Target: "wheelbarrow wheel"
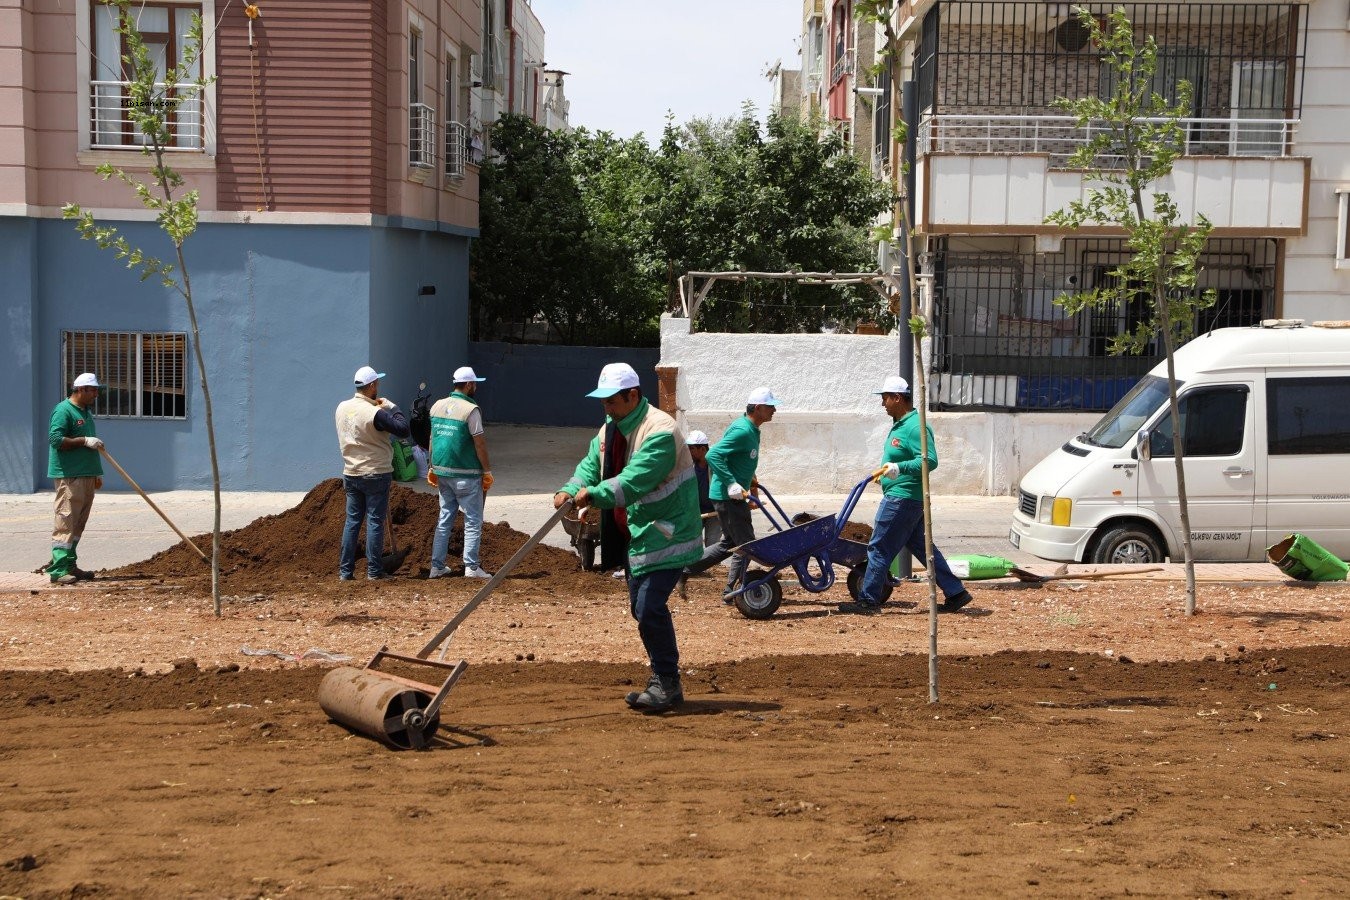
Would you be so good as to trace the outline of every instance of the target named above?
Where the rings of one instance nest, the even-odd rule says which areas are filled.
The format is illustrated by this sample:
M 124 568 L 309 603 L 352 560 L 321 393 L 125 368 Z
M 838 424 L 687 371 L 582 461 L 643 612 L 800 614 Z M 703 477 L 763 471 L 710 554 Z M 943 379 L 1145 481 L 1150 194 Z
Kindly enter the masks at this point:
M 846 581 L 850 597 L 856 602 L 860 602 L 861 587 L 866 575 L 866 560 L 851 569 Z M 890 597 L 893 591 L 893 586 L 888 577 L 883 584 L 881 602 L 886 602 Z
M 595 567 L 595 562 L 596 542 L 589 538 L 579 538 L 576 547 L 584 571 L 592 571 Z
M 737 595 L 734 602 L 737 609 L 746 618 L 761 620 L 771 618 L 781 604 L 782 596 L 782 588 L 777 576 L 772 576 L 763 584 Z M 749 570 L 744 577 L 744 583 L 752 583 L 764 578 L 767 573 L 763 570 Z

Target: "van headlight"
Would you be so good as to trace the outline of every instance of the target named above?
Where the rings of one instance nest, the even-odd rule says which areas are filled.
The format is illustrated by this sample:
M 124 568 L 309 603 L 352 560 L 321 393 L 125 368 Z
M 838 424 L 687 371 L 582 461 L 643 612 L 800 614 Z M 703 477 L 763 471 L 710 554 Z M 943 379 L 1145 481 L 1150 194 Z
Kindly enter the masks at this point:
M 1038 521 L 1043 524 L 1048 524 L 1056 526 L 1066 526 L 1070 524 L 1072 508 L 1072 500 L 1068 498 L 1063 498 L 1045 495 L 1039 498 L 1038 509 Z

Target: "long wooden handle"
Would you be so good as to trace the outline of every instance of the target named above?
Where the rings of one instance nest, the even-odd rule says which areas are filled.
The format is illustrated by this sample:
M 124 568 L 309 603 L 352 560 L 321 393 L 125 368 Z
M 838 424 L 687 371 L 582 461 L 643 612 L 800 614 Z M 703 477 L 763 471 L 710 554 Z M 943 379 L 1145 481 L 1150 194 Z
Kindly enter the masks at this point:
M 210 563 L 210 558 L 186 535 L 176 526 L 164 512 L 146 493 L 114 458 L 105 447 L 100 448 L 100 452 L 108 461 L 175 533 L 195 551 L 204 562 Z

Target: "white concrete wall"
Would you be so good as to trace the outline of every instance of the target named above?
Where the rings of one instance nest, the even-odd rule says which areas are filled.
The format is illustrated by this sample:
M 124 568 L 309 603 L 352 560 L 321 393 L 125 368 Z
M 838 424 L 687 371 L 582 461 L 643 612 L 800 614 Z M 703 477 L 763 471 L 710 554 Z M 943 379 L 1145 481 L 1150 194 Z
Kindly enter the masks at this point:
M 686 429 L 704 430 L 715 442 L 731 422 L 742 413 L 750 390 L 767 384 L 781 400 L 778 414 L 763 430 L 759 476 L 777 494 L 843 492 L 876 466 L 890 422 L 874 392 L 885 376 L 899 371 L 899 353 L 897 336 L 690 333 L 688 319 L 664 317 L 661 329 L 661 366 L 679 368 L 676 392 L 679 418 Z M 954 495 L 1006 495 L 1014 492 L 1022 475 L 1050 451 L 1100 418 L 1098 413 L 961 413 L 933 413 L 930 417 L 940 462 L 932 477 L 932 493 Z
M 1345 0 L 1316 0 L 1305 8 L 1308 17 L 1307 48 L 1301 121 L 1295 142 L 1295 153 L 1311 158 L 1308 234 L 1288 241 L 1284 271 L 1283 316 L 1311 320 L 1350 318 L 1350 269 L 1335 269 L 1335 249 L 1337 222 L 1336 187 L 1350 184 L 1350 58 L 1350 27 Z

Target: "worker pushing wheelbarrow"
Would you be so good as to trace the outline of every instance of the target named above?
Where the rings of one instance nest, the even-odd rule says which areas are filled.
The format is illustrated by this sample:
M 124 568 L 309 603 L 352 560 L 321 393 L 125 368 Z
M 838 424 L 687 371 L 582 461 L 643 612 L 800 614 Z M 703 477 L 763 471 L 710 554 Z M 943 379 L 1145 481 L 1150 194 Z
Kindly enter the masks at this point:
M 776 531 L 732 550 L 764 568 L 754 569 L 747 567 L 740 585 L 725 595 L 746 618 L 769 619 L 782 603 L 782 589 L 778 573 L 791 567 L 803 589 L 815 593 L 824 592 L 836 582 L 834 566 L 842 566 L 850 570 L 847 581 L 850 593 L 856 600 L 867 560 L 867 544 L 842 537 L 842 532 L 866 488 L 879 474 L 879 470 L 865 477 L 850 490 L 839 513 L 816 518 L 794 526 L 785 512 L 769 491 L 761 483 L 759 491 L 777 511 L 780 520 L 761 500 L 758 505 Z

